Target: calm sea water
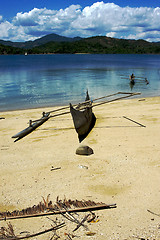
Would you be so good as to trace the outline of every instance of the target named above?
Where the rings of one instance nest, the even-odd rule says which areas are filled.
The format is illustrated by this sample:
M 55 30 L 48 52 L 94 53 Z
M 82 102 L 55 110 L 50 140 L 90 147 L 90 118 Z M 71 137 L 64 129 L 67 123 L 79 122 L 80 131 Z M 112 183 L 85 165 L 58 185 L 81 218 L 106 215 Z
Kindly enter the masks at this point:
M 141 97 L 154 96 L 160 96 L 160 55 L 107 55 L 101 55 L 79 54 L 75 55 L 65 54 L 59 55 L 33 55 L 23 56 L 19 55 L 5 56 L 0 55 L 0 111 L 49 106 L 65 105 L 69 103 L 76 103 L 84 101 L 87 88 L 91 98 L 95 98 L 99 97 L 120 91 L 142 92 Z M 136 76 L 148 78 L 150 84 L 148 86 L 143 82 L 137 82 L 131 90 L 128 77 L 132 72 Z

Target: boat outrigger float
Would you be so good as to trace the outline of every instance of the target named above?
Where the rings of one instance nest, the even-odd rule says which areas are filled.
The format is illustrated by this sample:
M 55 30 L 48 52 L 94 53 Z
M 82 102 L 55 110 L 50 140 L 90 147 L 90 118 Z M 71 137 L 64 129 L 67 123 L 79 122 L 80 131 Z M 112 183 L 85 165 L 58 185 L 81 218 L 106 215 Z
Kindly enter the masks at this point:
M 92 111 L 92 108 L 101 105 L 115 101 L 142 94 L 138 92 L 133 93 L 131 92 L 119 92 L 101 97 L 91 100 L 89 97 L 88 90 L 85 102 L 80 103 L 59 108 L 45 113 L 45 112 L 42 113 L 42 117 L 40 119 L 34 120 L 29 120 L 29 126 L 23 130 L 13 136 L 12 137 L 12 138 L 16 138 L 14 142 L 18 141 L 32 132 L 37 128 L 47 121 L 51 118 L 71 113 L 76 131 L 77 131 L 80 143 L 87 136 L 94 126 L 95 122 L 96 122 L 96 118 Z M 61 111 L 60 113 L 57 113 L 53 115 L 50 114 L 53 113 L 58 112 Z M 105 101 L 101 101 L 99 100 L 106 99 Z M 71 111 L 66 111 L 69 109 Z
M 49 119 L 49 115 L 48 113 L 44 113 L 43 111 L 43 115 L 42 118 L 33 123 L 33 122 L 31 119 L 29 122 L 29 127 L 26 128 L 13 136 L 12 137 L 12 138 L 16 138 L 17 139 L 13 142 L 15 142 L 19 140 L 27 135 L 33 131 Z

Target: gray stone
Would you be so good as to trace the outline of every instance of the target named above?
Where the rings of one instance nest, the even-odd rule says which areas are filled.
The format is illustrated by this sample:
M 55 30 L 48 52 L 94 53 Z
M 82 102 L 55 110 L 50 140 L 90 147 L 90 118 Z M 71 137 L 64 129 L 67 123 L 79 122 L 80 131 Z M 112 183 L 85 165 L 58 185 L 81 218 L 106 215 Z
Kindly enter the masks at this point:
M 93 149 L 92 149 L 88 146 L 84 145 L 81 145 L 81 146 L 77 148 L 76 153 L 76 154 L 81 155 L 89 155 L 93 154 Z

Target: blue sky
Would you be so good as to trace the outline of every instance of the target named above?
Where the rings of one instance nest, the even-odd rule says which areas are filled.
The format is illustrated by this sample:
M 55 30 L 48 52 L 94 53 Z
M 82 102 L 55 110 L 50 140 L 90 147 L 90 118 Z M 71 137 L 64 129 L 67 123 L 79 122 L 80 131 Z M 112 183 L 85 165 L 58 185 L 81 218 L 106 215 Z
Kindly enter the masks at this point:
M 160 41 L 160 0 L 115 0 L 111 1 L 73 0 L 60 0 L 56 1 L 52 0 L 5 0 L 1 2 L 0 13 L 0 39 L 15 41 L 23 41 L 34 40 L 47 34 L 54 33 L 69 37 L 81 36 L 79 37 L 87 37 L 100 35 L 109 37 L 113 37 L 127 39 L 143 39 L 149 41 Z

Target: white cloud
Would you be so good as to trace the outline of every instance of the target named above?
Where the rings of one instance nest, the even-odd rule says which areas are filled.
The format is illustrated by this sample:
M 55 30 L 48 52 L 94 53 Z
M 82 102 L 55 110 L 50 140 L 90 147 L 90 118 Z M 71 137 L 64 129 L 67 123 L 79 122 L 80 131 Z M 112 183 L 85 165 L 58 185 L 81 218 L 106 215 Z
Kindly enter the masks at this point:
M 115 37 L 116 33 L 117 32 L 110 32 L 106 34 L 106 37 L 111 37 L 111 38 Z
M 9 32 L 11 28 L 12 30 L 13 25 L 7 21 L 3 22 L 1 22 L 0 25 L 0 37 L 1 39 L 6 38 L 10 37 L 9 36 Z
M 0 39 L 16 41 L 23 41 L 32 40 L 50 33 L 56 33 L 60 35 L 71 37 L 77 36 L 86 37 L 98 35 L 130 39 L 128 38 L 138 39 L 140 38 L 151 41 L 160 41 L 160 7 L 155 8 L 139 7 L 140 8 L 123 7 L 123 8 L 113 3 L 106 3 L 102 2 L 97 2 L 90 6 L 86 6 L 83 10 L 80 5 L 72 5 L 65 9 L 55 10 L 46 9 L 46 8 L 41 9 L 35 8 L 28 12 L 23 13 L 19 13 L 13 18 L 12 22 L 3 21 L 0 15 Z
M 131 34 L 126 38 L 129 39 L 145 39 L 147 41 L 151 41 L 149 42 L 156 41 L 160 41 L 160 31 L 151 31 L 146 32 L 141 32 L 136 34 L 136 35 Z

